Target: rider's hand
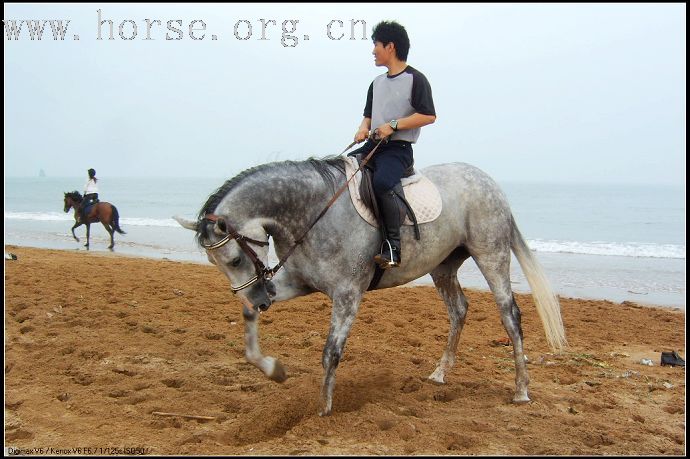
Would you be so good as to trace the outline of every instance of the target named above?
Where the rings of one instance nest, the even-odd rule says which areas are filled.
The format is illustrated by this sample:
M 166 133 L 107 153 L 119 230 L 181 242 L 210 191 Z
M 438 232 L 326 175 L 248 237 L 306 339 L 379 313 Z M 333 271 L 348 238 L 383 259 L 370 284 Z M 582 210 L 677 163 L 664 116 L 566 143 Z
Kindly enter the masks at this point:
M 387 123 L 380 125 L 375 131 L 377 132 L 377 140 L 386 138 L 393 134 L 393 128 Z
M 360 143 L 365 140 L 369 137 L 369 131 L 365 128 L 360 128 L 355 135 L 354 140 L 355 142 Z

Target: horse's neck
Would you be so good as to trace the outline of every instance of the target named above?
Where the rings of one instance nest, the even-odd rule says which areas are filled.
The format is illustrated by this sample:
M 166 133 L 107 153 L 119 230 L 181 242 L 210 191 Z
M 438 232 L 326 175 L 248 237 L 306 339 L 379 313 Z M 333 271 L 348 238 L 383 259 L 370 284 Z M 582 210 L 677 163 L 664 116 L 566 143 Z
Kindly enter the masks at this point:
M 333 190 L 326 184 L 316 171 L 307 171 L 294 176 L 277 173 L 271 175 L 260 180 L 253 180 L 233 193 L 229 207 L 229 214 L 243 214 L 245 220 L 258 219 L 269 223 L 272 235 L 277 243 L 280 238 L 292 241 L 303 233 L 325 206 L 333 194 Z M 234 209 L 242 208 L 242 212 L 235 213 Z

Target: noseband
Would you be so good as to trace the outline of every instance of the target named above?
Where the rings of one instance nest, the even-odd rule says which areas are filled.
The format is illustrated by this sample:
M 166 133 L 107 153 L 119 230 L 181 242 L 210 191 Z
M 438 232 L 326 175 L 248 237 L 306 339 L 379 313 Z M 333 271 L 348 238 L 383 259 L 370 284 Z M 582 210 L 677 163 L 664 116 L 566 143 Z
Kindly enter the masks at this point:
M 259 258 L 254 250 L 247 244 L 250 243 L 261 246 L 269 246 L 268 242 L 260 241 L 250 238 L 240 234 L 225 220 L 221 219 L 224 223 L 227 229 L 227 233 L 225 237 L 216 243 L 210 244 L 201 243 L 202 247 L 208 250 L 212 250 L 222 247 L 231 240 L 235 240 L 238 244 L 243 252 L 247 255 L 254 265 L 257 274 L 252 278 L 238 287 L 230 286 L 233 294 L 248 287 L 260 280 L 266 281 L 271 280 L 274 274 L 274 270 L 267 268 Z M 216 215 L 209 214 L 202 219 L 215 223 L 221 218 Z

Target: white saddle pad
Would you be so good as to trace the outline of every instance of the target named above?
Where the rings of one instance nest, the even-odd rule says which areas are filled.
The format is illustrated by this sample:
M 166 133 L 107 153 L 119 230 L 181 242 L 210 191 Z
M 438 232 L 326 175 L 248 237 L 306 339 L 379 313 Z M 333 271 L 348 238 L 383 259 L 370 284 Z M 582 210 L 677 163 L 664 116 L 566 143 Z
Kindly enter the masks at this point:
M 413 209 L 419 224 L 431 222 L 439 216 L 442 210 L 442 202 L 440 193 L 435 185 L 425 176 L 415 170 L 415 174 L 401 180 L 405 197 Z M 358 171 L 354 178 L 349 183 L 349 193 L 354 206 L 361 217 L 371 225 L 378 228 L 378 225 L 372 212 L 365 205 L 360 196 L 359 190 L 362 172 Z M 350 178 L 357 169 L 358 165 L 356 159 L 351 157 L 347 157 L 345 162 L 346 177 Z M 406 216 L 403 225 L 413 225 L 412 221 Z

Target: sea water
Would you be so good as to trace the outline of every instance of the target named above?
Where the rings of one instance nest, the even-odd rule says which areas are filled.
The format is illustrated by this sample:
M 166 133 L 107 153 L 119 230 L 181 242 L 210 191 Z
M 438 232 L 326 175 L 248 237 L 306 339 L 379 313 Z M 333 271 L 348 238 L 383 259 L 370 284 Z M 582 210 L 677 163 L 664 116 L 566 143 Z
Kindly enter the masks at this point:
M 498 183 L 507 196 L 518 227 L 541 263 L 557 294 L 571 297 L 628 301 L 685 308 L 685 200 L 683 187 L 650 185 L 527 183 Z M 128 178 L 104 177 L 99 179 L 100 199 L 115 204 L 119 212 L 121 226 L 128 234 L 115 234 L 116 252 L 129 255 L 207 263 L 205 252 L 196 245 L 193 232 L 180 227 L 171 217 L 175 214 L 193 220 L 209 196 L 229 178 Z M 64 192 L 76 190 L 83 192 L 85 179 L 44 177 L 26 178 L 5 177 L 5 244 L 46 248 L 84 250 L 85 226 L 75 229 L 82 242 L 73 241 L 70 229 L 74 223 L 73 212 L 63 213 Z M 488 289 L 486 282 L 470 258 L 461 268 L 459 277 L 462 287 Z M 99 223 L 91 225 L 91 251 L 107 251 L 108 234 Z M 515 258 L 511 264 L 511 278 L 515 292 L 529 292 L 529 287 Z M 416 280 L 415 284 L 432 284 L 428 275 Z M 272 250 L 268 259 L 272 266 L 277 260 Z

